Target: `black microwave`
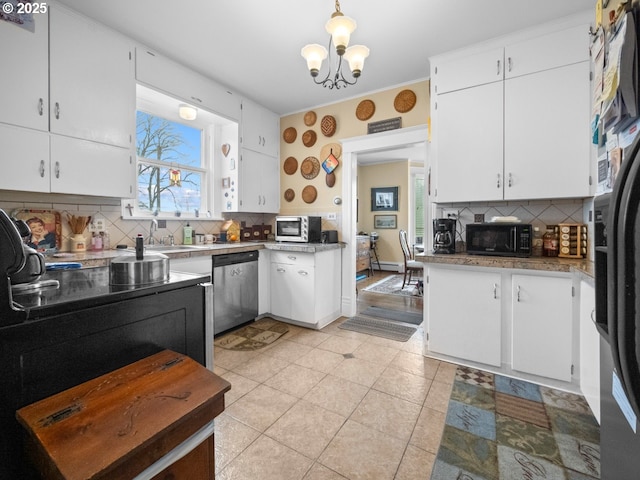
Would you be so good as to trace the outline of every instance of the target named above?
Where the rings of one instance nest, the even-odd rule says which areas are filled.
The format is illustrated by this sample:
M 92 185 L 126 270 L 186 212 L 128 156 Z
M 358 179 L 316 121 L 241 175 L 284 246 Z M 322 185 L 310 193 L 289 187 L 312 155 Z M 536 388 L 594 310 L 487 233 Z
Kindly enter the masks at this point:
M 531 255 L 533 232 L 531 224 L 512 223 L 500 222 L 491 222 L 489 223 L 472 223 L 466 225 L 466 248 L 468 254 L 487 255 L 506 256 L 527 257 Z

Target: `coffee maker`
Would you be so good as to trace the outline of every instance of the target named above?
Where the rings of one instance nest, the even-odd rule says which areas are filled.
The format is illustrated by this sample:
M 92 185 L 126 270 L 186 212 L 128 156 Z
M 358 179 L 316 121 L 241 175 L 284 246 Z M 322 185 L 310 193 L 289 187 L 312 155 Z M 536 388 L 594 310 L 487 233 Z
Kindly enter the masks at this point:
M 456 220 L 448 218 L 433 219 L 433 229 L 434 239 L 433 250 L 434 254 L 455 254 L 455 248 Z

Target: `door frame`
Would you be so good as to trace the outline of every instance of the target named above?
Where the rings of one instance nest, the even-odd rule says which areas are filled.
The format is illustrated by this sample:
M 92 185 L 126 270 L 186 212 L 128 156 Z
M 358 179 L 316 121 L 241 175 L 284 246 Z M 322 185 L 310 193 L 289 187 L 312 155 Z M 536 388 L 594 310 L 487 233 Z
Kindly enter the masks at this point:
M 391 131 L 349 138 L 341 140 L 343 168 L 341 221 L 341 238 L 346 245 L 342 252 L 342 303 L 341 307 L 342 315 L 348 317 L 355 316 L 357 309 L 355 267 L 356 250 L 355 239 L 356 234 L 357 182 L 358 154 L 362 153 L 389 150 L 428 141 L 428 126 L 424 124 Z M 425 170 L 428 164 L 425 160 Z M 429 211 L 425 207 L 425 212 Z

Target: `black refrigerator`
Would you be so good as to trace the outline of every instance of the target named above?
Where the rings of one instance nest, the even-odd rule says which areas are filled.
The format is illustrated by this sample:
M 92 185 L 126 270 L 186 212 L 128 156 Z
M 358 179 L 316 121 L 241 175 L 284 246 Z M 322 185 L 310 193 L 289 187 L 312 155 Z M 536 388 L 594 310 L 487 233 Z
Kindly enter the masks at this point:
M 594 204 L 596 311 L 596 324 L 601 336 L 600 352 L 601 414 L 600 436 L 601 440 L 601 478 L 609 480 L 636 480 L 640 478 L 640 430 L 638 422 L 640 413 L 640 135 L 625 151 L 625 158 L 619 170 L 611 193 L 596 197 Z

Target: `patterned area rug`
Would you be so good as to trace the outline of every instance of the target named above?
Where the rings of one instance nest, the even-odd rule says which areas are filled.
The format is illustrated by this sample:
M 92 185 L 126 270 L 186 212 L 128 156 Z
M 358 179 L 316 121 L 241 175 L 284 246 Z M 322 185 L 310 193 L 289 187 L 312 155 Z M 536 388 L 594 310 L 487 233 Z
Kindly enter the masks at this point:
M 465 367 L 458 367 L 455 381 L 448 408 L 445 427 L 439 451 L 430 480 L 450 480 L 454 479 L 475 480 L 591 480 L 600 478 L 599 427 L 583 397 L 573 394 Z
M 402 288 L 403 274 L 399 275 L 392 275 L 364 288 L 363 290 L 368 292 L 407 296 L 411 296 L 415 295 L 416 285 L 415 286 L 416 278 L 414 275 L 411 280 L 413 284 L 405 285 L 404 289 Z M 417 278 L 417 280 L 422 280 L 422 278 Z
M 287 325 L 270 318 L 263 318 L 249 325 L 237 330 L 223 335 L 214 341 L 214 345 L 225 349 L 234 350 L 246 351 L 259 349 L 271 344 L 283 335 L 289 331 Z

